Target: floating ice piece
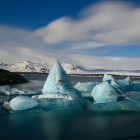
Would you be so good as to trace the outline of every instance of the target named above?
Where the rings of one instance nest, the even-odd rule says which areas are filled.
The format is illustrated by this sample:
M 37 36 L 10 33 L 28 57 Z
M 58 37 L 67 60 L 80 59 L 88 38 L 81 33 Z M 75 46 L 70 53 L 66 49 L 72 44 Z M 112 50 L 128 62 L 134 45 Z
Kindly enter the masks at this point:
M 5 101 L 3 105 L 6 109 L 10 110 L 11 109 L 10 106 L 10 102 L 6 101 L 6 103 Z
M 113 76 L 112 75 L 104 74 L 103 81 L 103 82 L 107 82 L 111 84 L 111 81 L 114 80 Z
M 106 81 L 112 85 L 118 86 L 129 85 L 130 83 L 130 77 L 129 76 L 125 79 L 119 80 L 115 80 L 112 75 L 104 74 L 103 81 Z
M 6 91 L 10 89 L 10 86 L 8 85 L 4 85 L 6 86 L 0 86 L 0 93 L 4 93 Z
M 75 96 L 77 95 L 75 90 L 69 80 L 65 71 L 62 67 L 60 63 L 57 61 L 56 61 L 53 66 L 49 74 L 45 83 L 43 87 L 42 93 L 45 94 L 58 94 L 56 93 L 62 94 L 75 95 Z
M 140 92 L 138 91 L 131 91 L 129 92 L 128 92 L 123 96 L 127 97 L 125 98 L 131 100 L 140 101 Z
M 105 103 L 112 102 L 116 102 L 118 97 L 117 93 L 113 87 L 107 82 L 103 82 L 103 83 L 96 85 L 92 91 L 91 94 L 96 102 L 99 103 Z
M 130 79 L 129 75 L 126 79 L 118 80 L 118 82 L 123 84 L 128 85 L 130 84 Z
M 13 98 L 10 102 L 10 107 L 14 110 L 23 110 L 27 109 L 32 108 L 38 105 L 37 101 L 29 97 L 25 96 L 20 96 Z
M 94 87 L 98 84 L 100 84 L 98 82 L 94 83 L 96 82 L 92 82 L 82 83 L 79 82 L 73 87 L 82 93 L 91 93 Z

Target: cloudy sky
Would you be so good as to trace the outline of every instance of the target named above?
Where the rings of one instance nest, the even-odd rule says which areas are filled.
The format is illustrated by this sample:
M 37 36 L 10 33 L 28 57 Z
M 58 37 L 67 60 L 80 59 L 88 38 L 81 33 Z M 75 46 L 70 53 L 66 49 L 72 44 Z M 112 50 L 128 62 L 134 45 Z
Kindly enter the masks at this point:
M 104 0 L 0 0 L 0 62 L 9 63 L 15 63 L 21 60 L 29 60 L 35 62 L 44 62 L 48 60 L 48 58 L 55 58 L 61 61 L 69 63 L 74 63 L 83 66 L 87 68 L 96 68 L 119 69 L 140 69 L 140 0 L 117 0 L 119 1 L 112 0 L 108 1 Z

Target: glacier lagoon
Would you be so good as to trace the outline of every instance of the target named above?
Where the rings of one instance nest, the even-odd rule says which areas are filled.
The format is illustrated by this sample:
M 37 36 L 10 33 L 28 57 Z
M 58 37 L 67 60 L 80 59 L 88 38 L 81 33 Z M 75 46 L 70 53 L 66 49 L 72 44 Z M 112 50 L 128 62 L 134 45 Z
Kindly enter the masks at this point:
M 0 111 L 2 120 L 1 124 L 8 122 L 8 129 L 11 135 L 6 135 L 5 134 L 5 127 L 2 127 L 1 133 L 2 131 L 1 139 L 9 139 L 8 137 L 10 136 L 10 139 L 47 139 L 53 140 L 62 139 L 96 139 L 100 138 L 104 139 L 112 138 L 110 139 L 119 138 L 130 138 L 139 137 L 139 133 L 134 132 L 138 134 L 131 133 L 124 135 L 127 132 L 124 128 L 124 133 L 118 131 L 117 126 L 117 121 L 119 122 L 122 120 L 114 120 L 110 121 L 112 116 L 117 116 L 122 114 L 127 115 L 131 114 L 135 116 L 139 115 L 140 110 L 139 97 L 139 93 L 130 93 L 125 96 L 123 94 L 127 91 L 138 89 L 139 92 L 139 85 L 137 84 L 129 86 L 129 77 L 123 80 L 117 80 L 111 77 L 111 81 L 107 79 L 108 75 L 103 78 L 106 82 L 101 83 L 94 83 L 93 79 L 88 83 L 83 84 L 79 83 L 79 85 L 74 87 L 78 89 L 74 89 L 65 72 L 61 66 L 58 61 L 56 61 L 44 85 L 41 94 L 39 89 L 37 89 L 37 84 L 34 84 L 34 89 L 23 89 L 11 88 L 10 90 L 8 86 L 2 88 L 0 92 L 8 96 L 12 96 L 4 104 L 5 108 L 1 107 L 1 111 Z M 117 133 L 114 134 L 112 130 L 115 126 Z M 128 122 L 130 128 L 132 128 L 131 120 Z M 26 96 L 34 95 L 32 94 L 36 94 L 31 98 Z M 27 128 L 33 128 L 34 135 L 31 130 Z M 24 130 L 18 133 L 18 126 L 20 131 L 22 129 Z M 94 87 L 91 93 L 91 86 L 95 86 Z M 80 87 L 82 87 L 86 88 L 88 90 L 84 90 Z M 2 102 L 4 102 L 4 96 L 2 96 Z M 39 121 L 33 120 L 37 117 Z M 116 125 L 112 127 L 113 121 Z M 19 94 L 23 95 L 16 97 L 18 93 Z M 88 96 L 90 91 L 92 96 Z M 18 123 L 23 125 L 19 127 Z M 81 93 L 77 90 L 81 89 Z M 118 112 L 118 110 L 121 111 L 123 110 L 123 112 Z M 7 127 L 7 124 L 2 125 Z M 32 125 L 32 119 L 34 123 Z M 109 133 L 106 132 L 108 129 Z M 121 119 L 124 117 L 122 115 Z M 138 101 L 133 100 L 137 99 Z M 13 127 L 14 129 L 9 128 Z M 32 87 L 28 85 L 30 88 Z M 15 122 L 19 120 L 19 122 Z M 37 126 L 35 125 L 37 122 Z M 126 123 L 124 127 L 125 129 Z M 82 99 L 81 97 L 82 92 Z M 83 95 L 86 94 L 86 96 Z M 101 128 L 104 127 L 104 129 Z
M 132 112 L 134 111 L 126 112 L 99 112 L 93 111 L 88 110 L 84 105 L 82 108 L 77 106 L 72 108 L 70 107 L 59 108 L 55 108 L 56 104 L 51 100 L 46 112 L 33 112 L 11 113 L 10 114 L 4 109 L 2 105 L 4 101 L 11 100 L 15 95 L 10 96 L 0 95 L 1 99 L 0 124 L 1 124 L 0 129 L 1 134 L 0 135 L 2 139 L 39 139 L 41 140 L 46 139 L 50 140 L 67 139 L 106 139 L 122 138 L 123 139 L 131 138 L 133 139 L 138 137 L 139 139 L 140 113 L 138 112 Z M 34 88 L 40 89 L 46 80 L 46 76 L 42 77 L 27 76 L 26 78 L 32 82 L 25 84 L 11 85 L 12 88 L 16 88 L 20 90 L 25 89 L 36 89 Z M 74 85 L 78 82 L 90 82 L 88 81 L 97 82 L 101 82 L 103 77 L 69 77 L 70 81 Z M 63 100 L 59 105 L 69 104 Z M 138 78 L 134 79 L 133 78 L 130 80 L 135 81 L 139 80 Z

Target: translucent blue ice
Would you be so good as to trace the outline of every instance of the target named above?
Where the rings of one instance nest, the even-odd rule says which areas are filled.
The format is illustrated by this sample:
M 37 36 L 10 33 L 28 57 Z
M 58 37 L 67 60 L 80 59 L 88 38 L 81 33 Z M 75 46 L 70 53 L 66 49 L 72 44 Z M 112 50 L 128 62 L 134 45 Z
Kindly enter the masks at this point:
M 104 74 L 103 81 L 103 82 L 107 82 L 111 84 L 111 81 L 115 79 L 111 76 L 113 75 Z
M 128 85 L 130 84 L 130 79 L 129 75 L 126 79 L 118 80 L 118 82 L 123 84 Z
M 20 96 L 13 98 L 10 102 L 10 107 L 14 110 L 23 110 L 27 109 L 32 108 L 38 105 L 37 101 L 29 97 L 25 96 Z
M 61 94 L 59 93 L 64 94 L 73 95 L 77 96 L 76 92 L 69 80 L 67 75 L 65 71 L 62 67 L 60 63 L 57 61 L 56 61 L 53 66 L 49 74 L 45 83 L 43 87 L 42 93 L 45 94 L 56 94 L 58 93 Z
M 115 80 L 112 75 L 104 74 L 103 81 L 105 81 L 109 83 L 114 86 L 119 87 L 120 86 L 129 85 L 130 83 L 130 77 L 129 76 L 125 79 L 119 80 Z
M 96 85 L 92 91 L 91 94 L 96 102 L 99 103 L 105 103 L 112 102 L 116 102 L 118 97 L 117 93 L 113 87 L 107 82 L 103 82 L 103 83 Z
M 79 82 L 73 87 L 82 93 L 91 93 L 94 87 L 98 84 L 100 84 L 98 82 L 94 83 L 96 82 L 92 82 L 82 83 Z

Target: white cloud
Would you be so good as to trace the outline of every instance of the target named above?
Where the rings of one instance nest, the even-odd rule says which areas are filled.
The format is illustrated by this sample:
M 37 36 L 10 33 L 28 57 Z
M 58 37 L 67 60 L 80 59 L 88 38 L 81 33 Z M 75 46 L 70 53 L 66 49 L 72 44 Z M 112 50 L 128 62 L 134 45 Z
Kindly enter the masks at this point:
M 139 44 L 140 42 L 139 37 L 140 39 L 140 27 L 139 29 L 140 21 L 140 8 L 137 8 L 133 6 L 126 2 L 115 2 L 107 1 L 109 2 L 104 2 L 94 5 L 91 6 L 85 9 L 80 13 L 80 17 L 76 20 L 73 19 L 69 17 L 64 17 L 56 20 L 50 23 L 50 24 L 43 28 L 38 29 L 34 32 L 34 36 L 38 36 L 42 37 L 43 42 L 47 44 L 59 43 L 68 42 L 81 42 L 92 41 L 97 43 L 118 44 Z
M 98 68 L 118 70 L 119 69 L 130 69 L 128 70 L 140 69 L 140 65 L 138 65 L 140 62 L 140 57 L 109 57 L 93 56 L 77 54 L 74 54 L 69 56 L 72 61 L 80 65 L 82 65 L 86 67 L 87 69 L 92 68 L 90 69 Z
M 85 9 L 80 13 L 78 18 L 75 20 L 69 17 L 63 17 L 52 22 L 48 25 L 46 27 L 40 28 L 35 31 L 30 31 L 23 29 L 16 28 L 4 26 L 0 26 L 0 61 L 7 63 L 13 63 L 17 62 L 21 60 L 26 60 L 42 62 L 48 59 L 48 57 L 55 58 L 61 61 L 64 61 L 70 63 L 75 63 L 83 66 L 89 68 L 126 69 L 140 69 L 140 57 L 132 58 L 134 57 L 125 58 L 127 57 L 106 57 L 86 55 L 87 50 L 106 46 L 123 45 L 140 44 L 140 27 L 139 29 L 140 21 L 140 8 L 136 8 L 128 3 L 116 2 L 103 2 L 89 7 Z M 62 49 L 61 44 L 63 47 Z

